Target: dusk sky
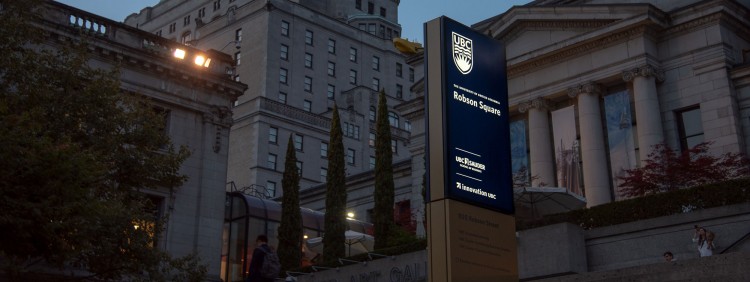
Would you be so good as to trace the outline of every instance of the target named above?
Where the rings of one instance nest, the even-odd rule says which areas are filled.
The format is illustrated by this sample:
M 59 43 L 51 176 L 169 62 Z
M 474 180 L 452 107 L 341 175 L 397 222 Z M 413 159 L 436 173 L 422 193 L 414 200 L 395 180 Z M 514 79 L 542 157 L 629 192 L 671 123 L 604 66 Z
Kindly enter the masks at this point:
M 445 15 L 466 25 L 470 25 L 493 16 L 503 13 L 513 6 L 526 4 L 532 0 L 409 0 L 401 0 L 399 7 L 399 22 L 402 26 L 402 36 L 412 41 L 423 42 L 422 30 L 424 22 L 428 21 L 440 16 Z M 139 12 L 143 7 L 156 5 L 160 0 L 56 0 L 62 3 L 118 21 L 123 21 L 129 14 Z

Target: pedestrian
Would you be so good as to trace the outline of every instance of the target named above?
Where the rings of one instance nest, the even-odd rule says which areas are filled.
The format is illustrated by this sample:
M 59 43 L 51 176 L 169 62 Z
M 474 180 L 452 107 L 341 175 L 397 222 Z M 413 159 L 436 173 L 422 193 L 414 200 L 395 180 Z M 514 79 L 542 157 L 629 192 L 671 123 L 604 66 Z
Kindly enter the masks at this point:
M 264 278 L 261 274 L 261 269 L 265 258 L 267 253 L 272 253 L 273 251 L 268 244 L 268 239 L 266 235 L 259 235 L 256 239 L 256 246 L 253 252 L 249 268 L 249 274 L 247 278 L 246 282 L 271 282 L 275 279 L 271 278 Z
M 666 262 L 671 262 L 675 261 L 673 253 L 669 251 L 666 251 L 663 255 L 664 258 Z
M 715 237 L 714 233 L 706 230 L 705 228 L 695 225 L 695 232 L 692 241 L 697 244 L 697 247 L 700 257 L 705 257 L 713 255 L 714 245 L 713 241 Z

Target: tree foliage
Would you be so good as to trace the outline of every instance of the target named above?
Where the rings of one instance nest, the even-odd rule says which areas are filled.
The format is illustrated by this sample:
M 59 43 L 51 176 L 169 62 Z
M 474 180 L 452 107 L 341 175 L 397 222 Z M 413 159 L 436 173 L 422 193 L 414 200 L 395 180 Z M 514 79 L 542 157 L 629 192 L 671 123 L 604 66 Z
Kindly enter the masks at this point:
M 378 106 L 376 120 L 376 128 L 375 151 L 376 156 L 375 175 L 374 208 L 373 212 L 374 218 L 374 231 L 375 243 L 374 248 L 379 249 L 391 246 L 390 241 L 395 228 L 394 215 L 394 210 L 393 212 L 395 192 L 393 176 L 391 138 L 391 132 L 386 99 L 384 91 L 379 92 Z
M 278 233 L 279 245 L 277 249 L 281 264 L 282 273 L 290 269 L 295 269 L 300 266 L 301 258 L 302 223 L 300 206 L 299 205 L 299 189 L 300 177 L 297 165 L 296 151 L 293 144 L 292 136 L 290 135 L 286 154 L 285 165 L 282 181 L 282 187 L 283 191 L 282 200 L 282 212 L 280 225 L 278 229 Z
M 331 126 L 329 145 L 327 157 L 328 159 L 328 169 L 327 173 L 325 213 L 324 217 L 325 231 L 323 238 L 324 249 L 323 256 L 326 261 L 331 261 L 345 256 L 345 234 L 347 227 L 345 211 L 347 198 L 347 193 L 345 185 L 345 163 L 344 156 L 343 135 L 337 106 L 334 104 Z
M 101 280 L 147 280 L 151 281 L 180 280 L 201 280 L 207 269 L 193 256 L 175 260 L 154 246 L 161 228 L 162 219 L 155 218 L 152 205 L 140 189 L 176 189 L 187 179 L 177 171 L 189 153 L 186 148 L 174 149 L 163 129 L 164 118 L 150 106 L 144 98 L 121 94 L 118 71 L 93 69 L 89 65 L 85 34 L 68 45 L 45 45 L 45 32 L 31 25 L 41 21 L 38 7 L 45 6 L 44 1 L 3 1 L 0 11 L 0 77 L 0 221 L 0 270 L 12 280 L 24 280 L 41 272 L 59 272 L 68 275 Z
M 674 150 L 665 144 L 654 145 L 652 151 L 647 159 L 643 161 L 643 166 L 638 168 L 624 170 L 624 175 L 617 178 L 621 181 L 620 187 L 622 195 L 631 197 L 648 195 L 722 181 L 747 176 L 750 171 L 747 167 L 750 163 L 745 156 L 735 153 L 726 153 L 718 157 L 708 153 L 710 143 L 703 142 L 681 153 Z

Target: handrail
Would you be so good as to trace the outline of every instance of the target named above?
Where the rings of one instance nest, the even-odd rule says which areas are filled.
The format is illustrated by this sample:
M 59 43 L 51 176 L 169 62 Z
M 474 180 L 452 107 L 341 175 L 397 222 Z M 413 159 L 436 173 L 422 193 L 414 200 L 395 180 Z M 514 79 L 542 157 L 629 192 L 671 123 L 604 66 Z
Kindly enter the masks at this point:
M 750 238 L 750 232 L 749 232 L 743 236 L 739 239 L 733 243 L 728 247 L 721 251 L 720 254 L 723 254 L 740 243 L 748 238 Z

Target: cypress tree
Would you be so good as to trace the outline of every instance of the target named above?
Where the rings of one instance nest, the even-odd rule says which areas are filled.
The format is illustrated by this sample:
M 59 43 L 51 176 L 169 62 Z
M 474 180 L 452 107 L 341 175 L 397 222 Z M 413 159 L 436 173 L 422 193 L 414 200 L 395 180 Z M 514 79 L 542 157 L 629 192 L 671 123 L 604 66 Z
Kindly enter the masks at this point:
M 282 213 L 280 225 L 278 228 L 278 240 L 279 238 L 278 254 L 281 264 L 282 273 L 288 270 L 300 267 L 301 257 L 302 223 L 300 206 L 299 205 L 299 187 L 300 177 L 297 165 L 296 151 L 293 144 L 292 136 L 290 134 L 285 161 L 285 169 L 283 174 L 282 183 L 283 194 L 282 197 Z
M 389 247 L 389 239 L 395 227 L 393 210 L 395 193 L 394 188 L 392 160 L 391 133 L 386 100 L 384 91 L 380 90 L 376 121 L 376 128 L 375 151 L 376 156 L 375 171 L 374 212 L 375 241 L 374 248 L 378 249 Z
M 326 261 L 331 261 L 345 256 L 345 234 L 347 227 L 345 209 L 347 198 L 345 183 L 345 163 L 344 156 L 343 135 L 339 116 L 337 106 L 334 105 L 328 152 L 327 156 L 328 160 L 328 165 L 326 189 L 325 224 L 325 232 L 323 240 L 324 247 L 323 256 Z

